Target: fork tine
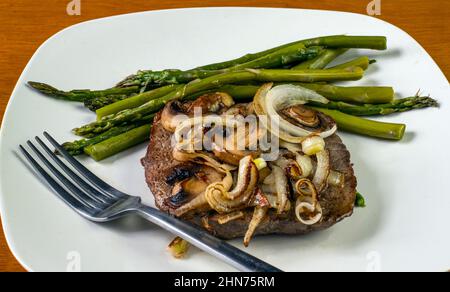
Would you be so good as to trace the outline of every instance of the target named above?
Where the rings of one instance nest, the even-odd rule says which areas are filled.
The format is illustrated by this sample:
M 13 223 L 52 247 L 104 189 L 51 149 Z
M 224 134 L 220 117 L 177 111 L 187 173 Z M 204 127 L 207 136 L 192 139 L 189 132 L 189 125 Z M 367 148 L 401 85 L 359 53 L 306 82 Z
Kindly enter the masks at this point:
M 66 187 L 67 187 L 74 197 L 84 204 L 92 208 L 99 210 L 103 210 L 107 205 L 103 203 L 95 201 L 91 198 L 68 179 L 58 170 L 56 168 L 36 147 L 31 141 L 27 141 L 28 146 L 32 149 L 39 158 L 48 168 L 59 181 Z
M 22 153 L 34 169 L 48 184 L 55 192 L 57 196 L 71 208 L 83 216 L 87 217 L 92 216 L 92 210 L 87 206 L 76 199 L 55 181 L 36 161 L 25 149 L 21 144 L 20 149 Z
M 89 170 L 80 163 L 67 152 L 51 135 L 44 131 L 44 135 L 49 141 L 66 160 L 83 176 L 91 183 L 103 191 L 108 193 L 116 198 L 122 198 L 128 195 L 119 191 L 102 180 Z
M 110 195 L 106 193 L 101 192 L 94 188 L 90 185 L 82 178 L 73 171 L 53 152 L 39 137 L 35 137 L 36 140 L 48 155 L 48 156 L 52 158 L 59 167 L 82 189 L 93 199 L 101 203 L 109 204 L 113 204 L 115 202 L 114 198 Z

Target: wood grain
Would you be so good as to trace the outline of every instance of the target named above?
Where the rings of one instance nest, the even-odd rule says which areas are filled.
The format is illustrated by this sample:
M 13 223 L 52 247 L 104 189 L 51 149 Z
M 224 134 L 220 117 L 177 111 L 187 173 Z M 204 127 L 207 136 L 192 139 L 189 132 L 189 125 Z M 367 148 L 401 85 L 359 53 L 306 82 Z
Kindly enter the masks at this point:
M 305 0 L 264 0 L 260 1 L 222 0 L 210 0 L 206 1 L 194 0 L 177 1 L 173 0 L 146 1 L 142 0 L 99 0 L 93 1 L 81 0 L 82 7 L 81 16 L 68 16 L 66 12 L 66 6 L 71 0 L 43 0 L 39 1 L 25 0 L 1 0 L 0 5 L 0 119 L 1 120 L 9 97 L 21 72 L 36 49 L 49 37 L 64 28 L 73 24 L 96 18 L 141 11 L 173 8 L 215 6 L 247 6 L 301 8 L 345 11 L 365 14 L 367 5 L 371 0 L 323 0 L 319 1 Z M 450 73 L 450 34 L 448 34 L 450 13 L 447 0 L 435 0 L 431 1 L 419 0 L 391 0 L 382 2 L 382 15 L 378 17 L 401 28 L 410 34 L 431 54 L 448 78 Z M 24 270 L 9 252 L 3 233 L 0 231 L 0 271 L 20 271 Z

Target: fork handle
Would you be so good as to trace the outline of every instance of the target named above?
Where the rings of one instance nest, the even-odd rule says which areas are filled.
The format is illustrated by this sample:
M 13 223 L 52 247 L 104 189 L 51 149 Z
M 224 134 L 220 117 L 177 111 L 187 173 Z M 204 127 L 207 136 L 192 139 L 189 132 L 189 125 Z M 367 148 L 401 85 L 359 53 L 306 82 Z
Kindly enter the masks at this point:
M 244 272 L 282 272 L 281 270 L 233 246 L 224 241 L 213 236 L 206 231 L 195 225 L 178 219 L 161 211 L 154 208 L 142 205 L 136 209 L 137 214 L 168 231 L 184 239 L 195 246 L 204 251 L 226 262 L 237 269 Z

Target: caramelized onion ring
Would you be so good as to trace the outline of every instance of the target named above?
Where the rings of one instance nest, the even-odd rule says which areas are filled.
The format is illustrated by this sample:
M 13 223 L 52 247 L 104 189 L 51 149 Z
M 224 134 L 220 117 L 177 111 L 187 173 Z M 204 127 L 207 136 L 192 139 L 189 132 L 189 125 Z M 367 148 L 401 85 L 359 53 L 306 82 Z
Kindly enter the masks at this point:
M 318 200 L 318 194 L 316 189 L 314 185 L 310 180 L 306 179 L 301 179 L 296 183 L 295 188 L 299 196 L 296 201 L 295 214 L 298 220 L 302 223 L 306 225 L 313 225 L 317 223 L 321 220 L 323 215 L 323 211 Z M 307 219 L 304 217 L 307 216 Z
M 205 192 L 205 197 L 209 205 L 220 214 L 228 213 L 242 208 L 246 207 L 251 197 L 255 191 L 259 179 L 259 175 L 257 167 L 253 162 L 251 156 L 248 156 L 241 160 L 241 161 L 238 173 L 238 179 L 236 187 L 232 191 L 228 191 L 231 189 L 233 181 L 231 174 L 229 173 L 222 182 L 210 184 Z
M 303 198 L 299 197 L 296 202 L 296 206 L 295 213 L 298 220 L 305 225 L 309 225 L 307 226 L 313 225 L 321 221 L 323 215 L 323 211 L 319 203 L 315 207 L 314 204 L 308 201 L 311 199 L 309 197 Z M 309 217 L 306 219 L 304 218 L 305 215 Z
M 320 131 L 312 131 L 291 123 L 280 115 L 278 112 L 292 106 L 305 104 L 309 101 L 313 101 L 321 103 L 328 103 L 328 100 L 314 91 L 295 85 L 283 85 L 272 87 L 274 83 L 266 83 L 259 89 L 254 98 L 254 108 L 256 113 L 261 116 L 265 116 L 271 121 L 262 121 L 264 126 L 275 135 L 279 137 L 282 140 L 292 143 L 301 143 L 305 137 L 313 134 L 317 134 L 324 138 L 331 136 L 336 132 L 337 128 L 335 124 L 331 128 Z M 272 124 L 276 127 L 272 130 Z

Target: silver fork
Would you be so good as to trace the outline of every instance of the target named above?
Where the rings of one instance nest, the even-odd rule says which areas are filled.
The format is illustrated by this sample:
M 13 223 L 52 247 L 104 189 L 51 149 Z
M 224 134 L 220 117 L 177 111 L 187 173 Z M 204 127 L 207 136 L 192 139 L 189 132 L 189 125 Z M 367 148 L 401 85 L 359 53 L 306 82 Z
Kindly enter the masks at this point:
M 100 179 L 64 150 L 62 146 L 46 132 L 43 133 L 45 137 L 78 173 L 69 168 L 39 137 L 35 138 L 46 154 L 42 153 L 31 141 L 26 142 L 39 159 L 47 168 L 59 182 L 59 184 L 34 158 L 21 144 L 20 150 L 34 169 L 54 191 L 59 198 L 75 211 L 88 220 L 101 223 L 115 220 L 132 214 L 136 214 L 172 233 L 181 237 L 202 250 L 220 259 L 241 271 L 252 272 L 282 272 L 279 269 L 211 235 L 199 227 L 171 216 L 154 208 L 141 204 L 141 197 L 131 196 L 119 191 Z M 52 162 L 47 157 L 51 158 Z

